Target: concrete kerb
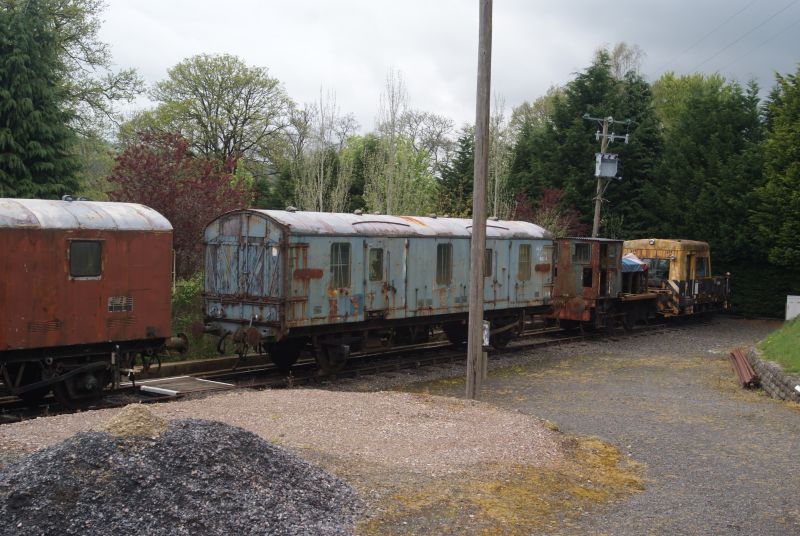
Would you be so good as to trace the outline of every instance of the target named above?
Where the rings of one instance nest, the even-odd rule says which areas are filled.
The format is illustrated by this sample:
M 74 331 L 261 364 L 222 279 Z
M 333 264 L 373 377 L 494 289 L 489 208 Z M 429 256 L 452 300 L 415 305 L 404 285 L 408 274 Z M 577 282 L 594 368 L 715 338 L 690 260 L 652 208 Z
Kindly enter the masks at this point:
M 745 354 L 749 362 L 758 376 L 763 390 L 771 397 L 800 403 L 800 393 L 795 387 L 800 385 L 800 375 L 796 374 L 790 374 L 783 371 L 779 364 L 763 359 L 762 354 L 756 347 L 749 347 Z

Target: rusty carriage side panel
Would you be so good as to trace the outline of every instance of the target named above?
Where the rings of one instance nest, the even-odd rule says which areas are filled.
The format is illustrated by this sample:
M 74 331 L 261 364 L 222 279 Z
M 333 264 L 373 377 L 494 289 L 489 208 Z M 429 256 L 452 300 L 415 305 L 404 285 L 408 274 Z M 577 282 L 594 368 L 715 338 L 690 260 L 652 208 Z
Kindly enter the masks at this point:
M 284 293 L 287 256 L 285 230 L 260 214 L 246 211 L 235 211 L 223 215 L 207 226 L 204 237 L 205 251 L 205 282 L 204 301 L 206 320 L 216 322 L 222 331 L 233 334 L 251 331 L 250 338 L 281 338 L 285 328 Z M 251 330 L 257 330 L 257 337 Z
M 556 278 L 553 295 L 553 316 L 561 321 L 586 323 L 592 322 L 599 326 L 605 323 L 604 315 L 611 310 L 614 302 L 622 288 L 622 272 L 621 267 L 622 241 L 599 238 L 574 237 L 576 238 L 558 238 L 557 243 Z
M 155 348 L 170 335 L 170 279 L 172 260 L 172 228 L 166 220 L 156 212 L 139 205 L 108 203 L 29 200 L 0 200 L 0 312 L 0 353 L 13 350 L 18 360 L 21 352 L 37 350 L 34 355 L 63 355 L 87 345 L 104 345 L 110 348 L 112 341 L 125 347 L 126 341 L 151 341 Z

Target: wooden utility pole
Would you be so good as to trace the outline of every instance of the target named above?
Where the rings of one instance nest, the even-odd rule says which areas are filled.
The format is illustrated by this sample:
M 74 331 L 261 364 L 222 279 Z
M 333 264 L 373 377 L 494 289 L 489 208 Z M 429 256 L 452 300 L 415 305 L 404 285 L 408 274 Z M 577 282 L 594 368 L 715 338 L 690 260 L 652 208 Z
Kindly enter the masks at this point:
M 604 178 L 601 176 L 597 176 L 597 187 L 595 201 L 594 218 L 593 222 L 592 237 L 594 238 L 598 237 L 600 222 L 600 218 L 602 201 L 602 197 L 604 190 Z M 608 131 L 609 117 L 604 118 L 602 123 L 601 154 L 605 154 L 608 144 Z
M 486 197 L 488 166 L 491 66 L 492 18 L 492 0 L 479 0 L 479 40 L 476 109 L 472 231 L 471 238 L 468 343 L 466 393 L 467 399 L 478 399 L 480 395 L 483 373 L 486 366 L 483 348 L 483 322 L 484 262 L 487 218 Z
M 598 131 L 596 134 L 597 138 L 601 140 L 601 146 L 600 153 L 596 154 L 596 171 L 597 183 L 593 224 L 592 237 L 597 237 L 599 232 L 600 222 L 600 216 L 604 193 L 610 179 L 616 176 L 617 167 L 616 167 L 618 155 L 606 153 L 609 143 L 618 140 L 623 140 L 627 145 L 629 138 L 629 134 L 619 135 L 614 133 L 608 134 L 609 125 L 620 124 L 624 124 L 629 127 L 632 122 L 630 119 L 623 121 L 616 121 L 611 117 L 598 118 L 592 117 L 587 113 L 582 116 L 585 120 L 597 121 L 602 127 L 602 132 Z

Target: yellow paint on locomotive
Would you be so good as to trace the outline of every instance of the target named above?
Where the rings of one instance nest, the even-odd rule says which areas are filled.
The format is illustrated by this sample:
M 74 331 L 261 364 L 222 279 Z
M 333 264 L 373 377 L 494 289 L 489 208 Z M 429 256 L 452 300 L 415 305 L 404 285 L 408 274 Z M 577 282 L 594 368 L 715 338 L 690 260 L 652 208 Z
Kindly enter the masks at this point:
M 641 259 L 665 259 L 670 261 L 668 279 L 678 281 L 708 278 L 712 277 L 711 267 L 710 250 L 708 243 L 700 241 L 673 239 L 640 239 L 624 241 L 623 248 L 623 253 L 633 253 Z M 700 259 L 708 259 L 704 262 Z M 705 262 L 705 266 L 700 265 Z

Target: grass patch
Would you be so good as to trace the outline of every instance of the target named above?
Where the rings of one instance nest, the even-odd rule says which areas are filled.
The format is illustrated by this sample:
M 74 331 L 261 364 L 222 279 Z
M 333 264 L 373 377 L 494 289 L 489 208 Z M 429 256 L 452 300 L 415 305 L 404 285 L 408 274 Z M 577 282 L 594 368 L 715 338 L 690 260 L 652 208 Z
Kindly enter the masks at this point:
M 780 328 L 769 334 L 758 346 L 765 358 L 780 364 L 784 371 L 791 373 L 796 373 L 800 372 L 800 316 L 787 322 Z
M 583 513 L 605 503 L 620 499 L 644 489 L 643 466 L 622 456 L 616 448 L 596 438 L 565 436 L 562 446 L 566 454 L 566 461 L 552 467 L 518 466 L 487 466 L 471 472 L 434 480 L 387 496 L 378 507 L 379 514 L 360 524 L 356 532 L 363 535 L 434 533 L 461 534 L 533 534 L 546 528 L 567 527 Z

